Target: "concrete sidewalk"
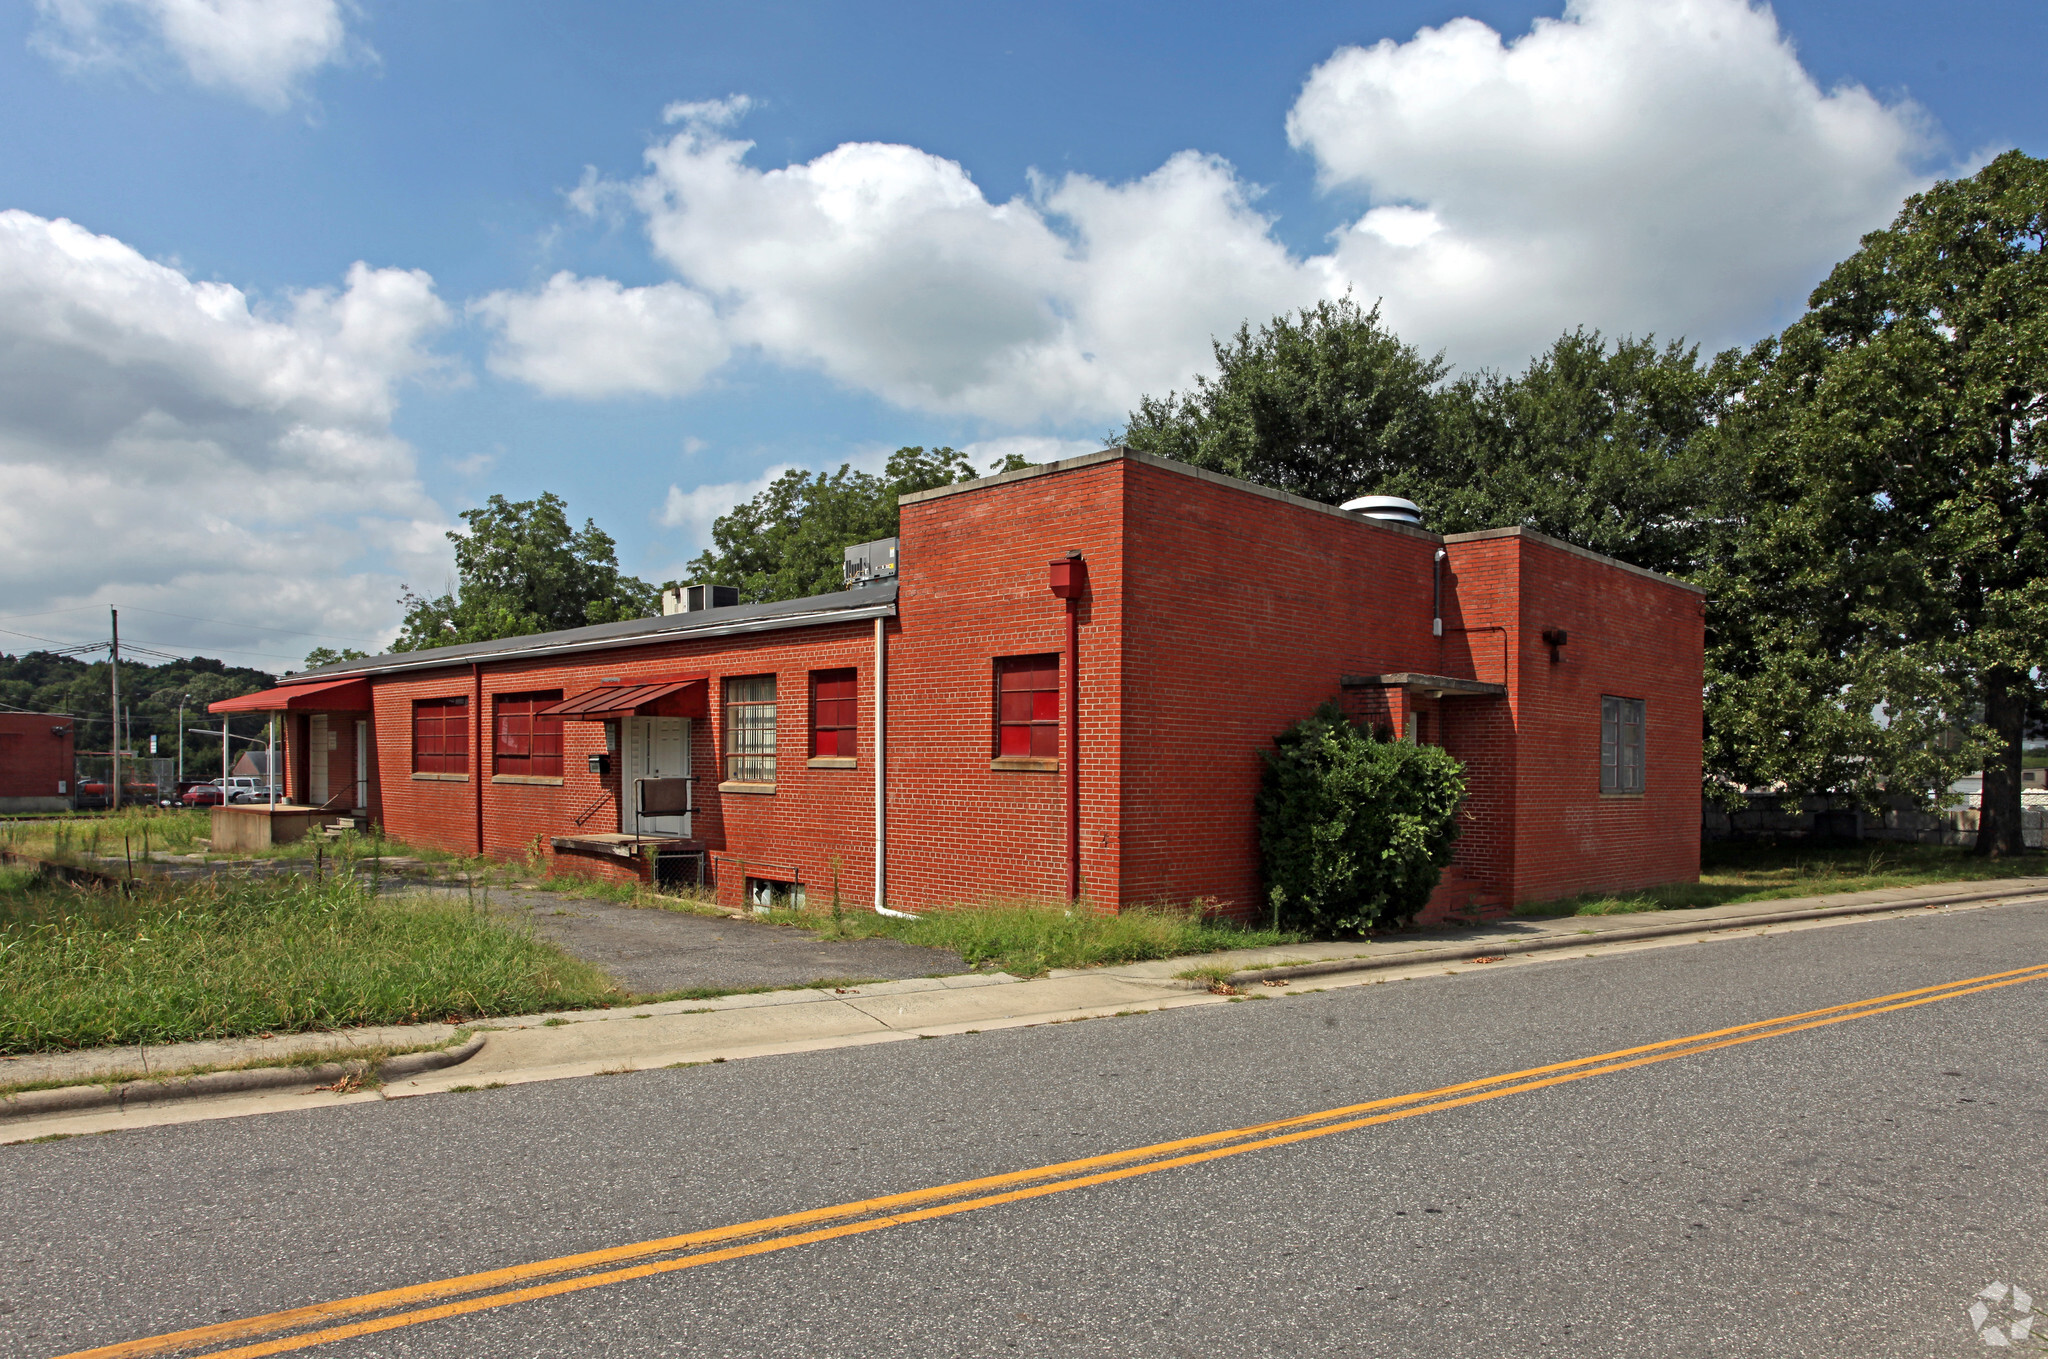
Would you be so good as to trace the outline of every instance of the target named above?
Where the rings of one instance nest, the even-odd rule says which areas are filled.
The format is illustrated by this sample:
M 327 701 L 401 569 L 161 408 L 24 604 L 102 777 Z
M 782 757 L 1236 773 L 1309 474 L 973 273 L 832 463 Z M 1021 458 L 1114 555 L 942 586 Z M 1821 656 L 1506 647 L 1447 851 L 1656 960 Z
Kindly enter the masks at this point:
M 1026 981 L 1003 973 L 912 979 L 834 989 L 789 991 L 490 1020 L 467 1026 L 486 1037 L 480 1051 L 459 1065 L 394 1080 L 378 1091 L 293 1091 L 50 1115 L 8 1117 L 0 1104 L 0 1141 L 376 1099 L 914 1039 L 1188 1006 L 1236 1003 L 1250 998 L 1674 944 L 1776 929 L 1813 928 L 1911 911 L 2048 902 L 2048 879 L 2010 879 L 1633 915 L 1502 921 L 1469 930 L 1397 935 L 1387 939 L 1253 949 L 1053 974 Z M 150 1067 L 157 1072 L 214 1061 L 241 1061 L 252 1051 L 332 1052 L 453 1040 L 456 1030 L 424 1025 L 280 1039 L 251 1039 L 149 1050 Z M 130 1047 L 110 1053 L 55 1054 L 0 1064 L 0 1082 L 60 1079 L 105 1080 L 133 1067 Z

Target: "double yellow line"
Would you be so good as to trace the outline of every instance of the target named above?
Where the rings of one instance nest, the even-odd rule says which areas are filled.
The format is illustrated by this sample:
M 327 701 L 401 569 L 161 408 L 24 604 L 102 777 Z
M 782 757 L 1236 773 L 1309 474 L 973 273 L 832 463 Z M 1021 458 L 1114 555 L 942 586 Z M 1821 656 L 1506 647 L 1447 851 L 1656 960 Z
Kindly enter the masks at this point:
M 193 1351 L 218 1359 L 250 1359 L 873 1231 L 1008 1204 L 1313 1139 L 1802 1031 L 2048 978 L 2048 963 L 1781 1017 L 1433 1089 L 1083 1159 L 403 1287 L 76 1352 L 61 1359 L 129 1359 Z

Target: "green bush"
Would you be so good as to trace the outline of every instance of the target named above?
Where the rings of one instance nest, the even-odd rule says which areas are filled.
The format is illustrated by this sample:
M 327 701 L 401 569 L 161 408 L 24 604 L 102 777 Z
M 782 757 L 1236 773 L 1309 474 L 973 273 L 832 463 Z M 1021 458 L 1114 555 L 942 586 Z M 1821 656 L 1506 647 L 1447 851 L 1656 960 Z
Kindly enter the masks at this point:
M 1350 722 L 1333 702 L 1275 739 L 1258 800 L 1263 871 L 1280 926 L 1325 935 L 1351 934 L 1412 919 L 1427 901 L 1450 857 L 1457 832 L 1455 816 L 1465 794 L 1462 765 L 1439 747 L 1383 740 Z

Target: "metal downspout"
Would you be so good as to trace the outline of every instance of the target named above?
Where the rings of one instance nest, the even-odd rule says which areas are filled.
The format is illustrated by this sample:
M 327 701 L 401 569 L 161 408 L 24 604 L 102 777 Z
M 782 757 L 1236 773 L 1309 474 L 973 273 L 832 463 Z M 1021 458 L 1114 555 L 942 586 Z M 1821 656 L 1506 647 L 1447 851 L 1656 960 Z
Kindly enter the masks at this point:
M 1066 768 L 1067 854 L 1067 895 L 1070 902 L 1079 900 L 1081 893 L 1079 781 L 1080 750 L 1078 620 L 1080 601 L 1077 597 L 1066 599 L 1067 628 L 1066 650 L 1068 659 L 1066 706 L 1068 745 Z
M 874 621 L 874 678 L 875 700 L 874 735 L 874 907 L 877 913 L 894 918 L 915 919 L 915 915 L 887 907 L 886 903 L 886 665 L 885 618 L 877 617 Z
M 475 847 L 477 855 L 483 855 L 485 848 L 483 790 L 488 755 L 486 741 L 485 716 L 483 712 L 480 663 L 472 662 L 473 690 L 473 724 L 475 758 L 470 777 L 474 795 Z

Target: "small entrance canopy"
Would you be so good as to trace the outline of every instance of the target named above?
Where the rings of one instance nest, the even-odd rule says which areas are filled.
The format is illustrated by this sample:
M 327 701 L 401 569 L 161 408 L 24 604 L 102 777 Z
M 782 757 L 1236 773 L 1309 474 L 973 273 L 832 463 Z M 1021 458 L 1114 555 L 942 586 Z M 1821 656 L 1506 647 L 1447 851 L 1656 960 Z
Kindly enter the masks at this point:
M 1508 689 L 1503 685 L 1456 677 L 1415 673 L 1392 673 L 1377 675 L 1345 675 L 1340 682 L 1345 689 L 1372 688 L 1401 690 L 1410 696 L 1437 699 L 1476 697 L 1505 697 Z
M 551 716 L 567 720 L 611 720 L 629 716 L 703 717 L 708 715 L 708 675 L 687 675 L 664 680 L 630 684 L 617 683 L 601 685 L 539 711 L 535 716 Z
M 302 711 L 369 711 L 371 707 L 371 687 L 367 678 L 283 686 L 209 704 L 208 711 L 214 713 Z

